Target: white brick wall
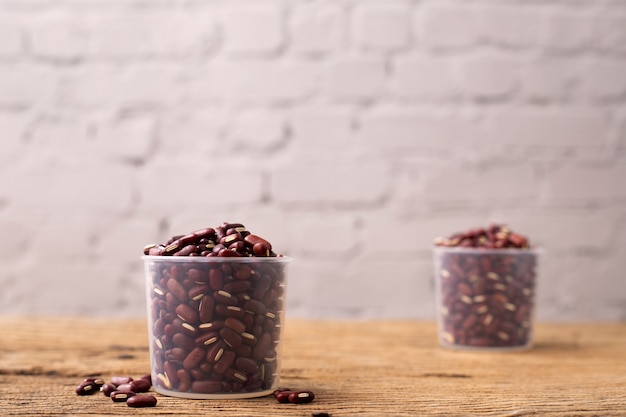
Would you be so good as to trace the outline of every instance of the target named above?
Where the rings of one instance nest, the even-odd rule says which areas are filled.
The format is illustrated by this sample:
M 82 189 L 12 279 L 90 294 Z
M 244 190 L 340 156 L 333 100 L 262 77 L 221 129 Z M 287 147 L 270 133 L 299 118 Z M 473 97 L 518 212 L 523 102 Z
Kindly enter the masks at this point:
M 538 318 L 544 320 L 626 320 L 626 15 L 626 2 L 619 0 L 574 1 L 354 0 L 184 0 L 0 0 L 0 314 L 71 314 L 131 316 L 144 314 L 141 250 L 145 244 L 223 221 L 242 221 L 295 259 L 289 289 L 288 314 L 321 317 L 434 317 L 431 246 L 434 237 L 496 221 L 505 222 L 542 247 Z

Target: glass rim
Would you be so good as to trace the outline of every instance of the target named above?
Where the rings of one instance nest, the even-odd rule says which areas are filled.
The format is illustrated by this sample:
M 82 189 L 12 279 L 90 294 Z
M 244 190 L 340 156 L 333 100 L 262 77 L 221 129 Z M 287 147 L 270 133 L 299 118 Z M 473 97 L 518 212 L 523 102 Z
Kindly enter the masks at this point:
M 146 262 L 162 262 L 187 263 L 257 263 L 288 263 L 294 259 L 289 256 L 263 257 L 224 257 L 186 256 L 165 256 L 143 255 L 139 258 Z
M 545 249 L 541 247 L 521 248 L 484 248 L 464 247 L 432 246 L 434 253 L 442 252 L 440 253 L 460 253 L 473 254 L 477 255 L 481 254 L 498 255 L 496 254 L 509 255 L 520 255 L 524 254 L 539 255 L 545 253 Z

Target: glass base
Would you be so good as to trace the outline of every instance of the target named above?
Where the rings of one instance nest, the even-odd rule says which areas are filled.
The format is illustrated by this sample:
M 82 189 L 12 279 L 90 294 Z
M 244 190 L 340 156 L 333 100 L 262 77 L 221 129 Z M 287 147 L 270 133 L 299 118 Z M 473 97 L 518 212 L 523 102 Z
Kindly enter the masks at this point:
M 454 344 L 440 343 L 441 346 L 447 349 L 459 351 L 465 351 L 488 352 L 516 352 L 528 350 L 533 346 L 530 344 L 514 346 L 478 346 L 462 345 Z
M 263 397 L 272 394 L 275 389 L 271 389 L 267 390 L 250 392 L 230 393 L 219 393 L 211 394 L 201 393 L 183 392 L 172 390 L 168 390 L 154 385 L 153 389 L 158 393 L 167 396 L 190 399 L 212 399 L 216 400 L 233 399 L 245 399 Z

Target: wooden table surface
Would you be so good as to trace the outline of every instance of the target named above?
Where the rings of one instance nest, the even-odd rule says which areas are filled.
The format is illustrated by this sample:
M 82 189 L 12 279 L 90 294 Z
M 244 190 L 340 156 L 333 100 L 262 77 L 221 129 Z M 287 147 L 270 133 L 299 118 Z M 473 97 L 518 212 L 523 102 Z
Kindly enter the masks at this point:
M 412 321 L 329 321 L 287 320 L 284 334 L 282 386 L 313 390 L 318 397 L 310 404 L 278 404 L 272 396 L 243 400 L 186 400 L 159 395 L 156 408 L 132 409 L 121 403 L 114 403 L 99 393 L 92 396 L 76 396 L 74 389 L 86 375 L 99 375 L 106 379 L 114 375 L 141 376 L 149 372 L 146 325 L 143 319 L 118 320 L 41 317 L 37 318 L 0 317 L 0 415 L 5 416 L 99 416 L 122 415 L 231 416 L 310 416 L 324 411 L 332 416 L 445 416 L 476 415 L 495 416 L 556 415 L 579 416 L 626 416 L 626 323 L 584 324 L 537 324 L 534 348 L 523 352 L 495 353 L 450 351 L 437 346 L 435 323 Z

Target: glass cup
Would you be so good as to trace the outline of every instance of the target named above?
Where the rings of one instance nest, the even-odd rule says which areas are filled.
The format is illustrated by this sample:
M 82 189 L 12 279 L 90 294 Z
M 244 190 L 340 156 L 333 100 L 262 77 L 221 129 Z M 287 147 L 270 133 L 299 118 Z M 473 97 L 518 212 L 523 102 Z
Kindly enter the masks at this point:
M 448 247 L 436 246 L 434 250 L 437 316 L 439 341 L 442 347 L 467 350 L 523 350 L 532 346 L 534 306 L 538 249 L 495 249 Z
M 145 271 L 151 372 L 154 390 L 165 395 L 185 398 L 206 399 L 252 398 L 268 395 L 278 387 L 281 361 L 281 340 L 285 311 L 285 293 L 290 257 L 210 257 L 142 256 Z

